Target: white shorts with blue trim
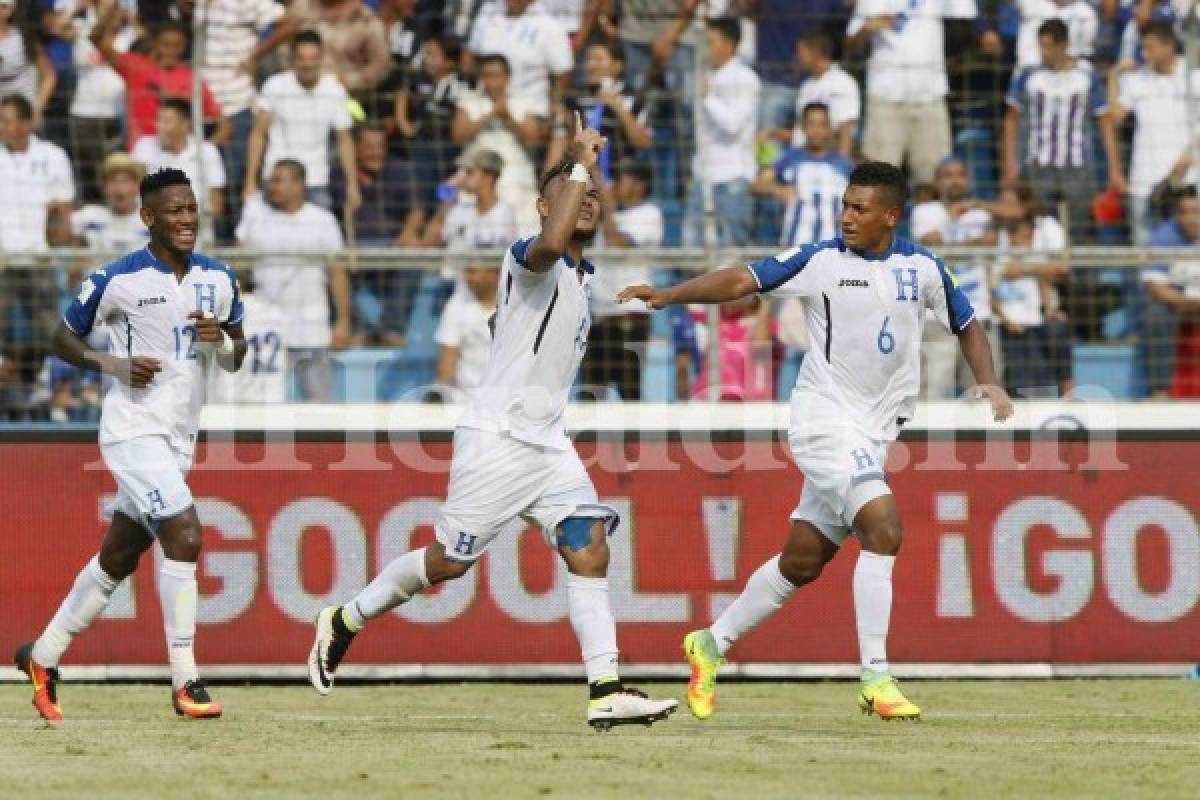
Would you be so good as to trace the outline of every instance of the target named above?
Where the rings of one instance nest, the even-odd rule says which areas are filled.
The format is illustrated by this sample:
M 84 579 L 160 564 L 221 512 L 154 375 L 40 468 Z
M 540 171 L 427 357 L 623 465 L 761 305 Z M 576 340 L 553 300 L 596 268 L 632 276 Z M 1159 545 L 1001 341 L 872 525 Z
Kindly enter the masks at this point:
M 435 523 L 435 533 L 449 560 L 475 562 L 491 542 L 517 519 L 539 527 L 547 544 L 555 548 L 556 528 L 570 516 L 606 520 L 609 536 L 620 520 L 614 508 L 600 504 L 594 486 L 574 448 L 556 450 L 530 444 L 500 433 L 459 427 L 454 433 L 453 452 L 447 499 L 441 508 Z
M 193 456 L 172 446 L 167 437 L 160 435 L 147 435 L 119 442 L 101 445 L 101 453 L 105 463 L 118 484 L 118 494 L 107 510 L 111 512 L 119 512 L 141 524 L 152 534 L 157 534 L 157 523 L 183 513 L 195 503 L 186 481 L 186 476 L 191 466 Z
M 829 540 L 840 546 L 853 531 L 853 520 L 866 503 L 891 492 L 884 469 L 888 442 L 870 437 L 851 424 L 814 406 L 819 405 L 800 400 L 804 408 L 799 408 L 793 398 L 793 425 L 789 430 L 789 444 L 794 461 L 805 477 L 800 500 L 790 518 L 810 522 Z

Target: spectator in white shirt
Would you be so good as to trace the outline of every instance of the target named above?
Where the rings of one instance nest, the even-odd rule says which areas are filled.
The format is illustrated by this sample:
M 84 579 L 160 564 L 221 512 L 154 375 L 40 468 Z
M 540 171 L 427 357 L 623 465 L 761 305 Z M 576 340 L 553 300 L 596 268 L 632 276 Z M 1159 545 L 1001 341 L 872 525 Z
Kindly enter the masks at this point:
M 219 150 L 211 142 L 201 141 L 198 146 L 192 131 L 191 105 L 186 99 L 169 97 L 161 99 L 156 116 L 156 134 L 141 137 L 135 145 L 132 154 L 150 173 L 169 167 L 179 169 L 186 173 L 190 182 L 197 190 L 197 198 L 203 207 L 206 203 L 214 218 L 220 218 L 224 211 L 224 189 L 226 185 L 226 174 Z M 205 197 L 198 189 L 202 186 L 208 187 Z
M 264 404 L 277 404 L 287 402 L 287 343 L 285 335 L 288 324 L 288 313 L 259 294 L 252 275 L 239 274 L 238 280 L 244 312 L 243 333 L 248 348 L 242 368 L 233 373 L 220 369 L 210 370 L 205 403 Z
M 1148 24 L 1142 34 L 1142 49 L 1146 63 L 1135 70 L 1121 74 L 1115 69 L 1110 79 L 1115 83 L 1115 100 L 1111 83 L 1109 110 L 1113 122 L 1118 128 L 1130 113 L 1135 117 L 1135 126 L 1128 178 L 1119 157 L 1110 157 L 1109 170 L 1111 186 L 1129 194 L 1134 243 L 1140 246 L 1147 244 L 1153 224 L 1149 208 L 1149 198 L 1156 185 L 1166 179 L 1190 146 L 1188 117 L 1190 97 L 1195 98 L 1200 90 L 1200 70 L 1189 71 L 1185 59 L 1178 52 L 1178 42 L 1170 23 L 1154 21 Z M 1195 180 L 1194 171 L 1188 176 L 1188 183 Z
M 491 264 L 470 264 L 464 269 L 462 282 L 445 306 L 434 338 L 439 346 L 435 377 L 436 384 L 457 390 L 453 399 L 464 400 L 464 395 L 480 385 L 490 357 L 492 338 L 489 321 L 496 309 L 499 268 Z
M 857 81 L 832 59 L 833 43 L 829 35 L 820 29 L 807 33 L 797 41 L 796 50 L 797 59 L 806 76 L 799 88 L 796 100 L 794 129 L 786 133 L 782 140 L 791 142 L 793 148 L 802 148 L 806 145 L 802 122 L 803 110 L 811 104 L 818 103 L 827 106 L 830 122 L 835 132 L 834 149 L 845 158 L 853 157 L 854 142 L 861 113 L 861 94 Z
M 518 237 L 516 219 L 513 208 L 499 198 L 497 186 L 504 169 L 503 159 L 495 152 L 484 149 L 473 149 L 463 154 L 459 160 L 459 169 L 444 187 L 444 199 L 435 215 L 425 228 L 421 244 L 428 247 L 445 246 L 456 250 L 506 247 Z
M 618 305 L 615 298 L 620 290 L 630 285 L 651 284 L 651 270 L 645 266 L 606 266 L 598 268 L 591 283 L 591 309 L 593 318 L 588 347 L 581 366 L 581 382 L 589 399 L 604 400 L 609 385 L 614 385 L 620 399 L 637 402 L 642 396 L 642 360 L 645 356 L 650 327 L 649 309 L 639 301 Z M 655 248 L 662 246 L 664 226 L 662 211 L 648 199 L 653 189 L 653 170 L 647 162 L 628 160 L 617 165 L 615 185 L 604 188 L 603 217 L 598 246 L 618 249 Z
M 975 18 L 977 11 L 974 0 L 858 0 L 847 30 L 847 50 L 855 52 L 870 44 L 866 73 L 867 107 L 862 149 L 866 157 L 902 166 L 906 163 L 916 180 L 923 183 L 931 182 L 936 166 L 951 150 L 951 129 L 946 99 L 948 88 L 944 48 L 944 18 Z
M 344 246 L 338 222 L 329 211 L 305 200 L 305 166 L 295 159 L 282 159 L 273 166 L 267 190 L 267 202 L 259 197 L 248 199 L 235 235 L 242 246 L 262 252 L 254 268 L 254 280 L 261 298 L 289 312 L 285 331 L 287 375 L 294 376 L 299 401 L 327 402 L 331 392 L 331 363 L 328 352 L 348 346 L 351 333 L 350 283 L 346 273 L 336 261 Z M 330 319 L 330 298 L 334 316 Z
M 102 168 L 104 205 L 89 204 L 74 212 L 71 217 L 72 233 L 92 251 L 114 259 L 146 245 L 149 240 L 149 233 L 139 214 L 139 184 L 146 171 L 141 163 L 125 153 L 116 153 L 106 158 Z
M 330 164 L 328 154 L 329 134 L 335 134 L 338 157 L 347 175 L 347 203 L 352 210 L 359 206 L 361 199 L 355 171 L 354 143 L 351 133 L 353 123 L 348 107 L 349 95 L 334 75 L 321 73 L 324 50 L 320 37 L 315 31 L 302 31 L 293 38 L 291 50 L 292 70 L 269 77 L 263 85 L 257 104 L 257 112 L 248 145 L 244 194 L 248 198 L 257 193 L 260 169 L 267 174 L 280 159 L 294 159 L 306 166 L 308 200 L 328 209 L 333 206 L 329 188 Z
M 741 34 L 740 23 L 733 17 L 710 19 L 707 24 L 708 69 L 704 77 L 701 127 L 697 134 L 697 151 L 693 160 L 692 179 L 686 207 L 684 238 L 686 246 L 703 245 L 704 182 L 711 183 L 717 222 L 718 243 L 724 246 L 742 246 L 750 243 L 753 209 L 750 187 L 756 176 L 755 141 L 760 83 L 756 73 L 736 56 Z
M 526 98 L 532 112 L 543 117 L 549 116 L 551 110 L 560 104 L 570 84 L 570 73 L 574 66 L 573 50 L 567 32 L 536 0 L 492 0 L 479 11 L 467 43 L 468 51 L 476 56 L 495 54 L 505 55 L 512 74 L 512 94 Z

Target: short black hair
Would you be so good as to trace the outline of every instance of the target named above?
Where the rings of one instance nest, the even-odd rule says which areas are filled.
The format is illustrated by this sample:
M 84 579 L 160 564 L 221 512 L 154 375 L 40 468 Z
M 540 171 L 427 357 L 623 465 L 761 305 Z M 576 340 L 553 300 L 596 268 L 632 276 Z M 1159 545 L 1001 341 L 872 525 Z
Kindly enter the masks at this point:
M 0 106 L 9 107 L 13 109 L 19 119 L 23 121 L 31 121 L 33 118 L 33 108 L 28 98 L 21 94 L 7 94 L 0 101 Z
M 189 101 L 180 97 L 164 97 L 159 102 L 159 108 L 173 110 L 189 120 L 192 118 L 191 105 Z
M 478 68 L 480 72 L 484 67 L 491 64 L 497 64 L 502 66 L 507 74 L 511 76 L 512 72 L 510 62 L 504 55 L 497 53 L 491 53 L 478 58 Z
M 833 41 L 828 32 L 820 29 L 810 29 L 799 37 L 797 44 L 802 43 L 809 48 L 815 51 L 827 59 L 832 58 L 833 52 Z
M 190 186 L 191 182 L 186 173 L 180 169 L 167 167 L 146 175 L 139 184 L 139 192 L 142 203 L 147 204 L 155 194 L 168 187 L 181 185 Z
M 564 158 L 551 167 L 543 174 L 539 184 L 539 194 L 544 195 L 547 188 L 555 179 L 561 176 L 569 175 L 574 168 L 577 162 L 568 158 Z
M 182 23 L 173 19 L 165 19 L 154 26 L 152 30 L 152 38 L 156 39 L 163 34 L 172 32 L 177 33 L 186 39 L 190 32 Z
M 621 162 L 617 168 L 617 176 L 629 177 L 643 184 L 646 195 L 652 194 L 654 182 L 654 170 L 649 162 L 629 159 Z
M 801 112 L 800 119 L 803 121 L 810 113 L 819 112 L 823 112 L 828 116 L 830 112 L 829 106 L 823 102 L 815 101 L 809 103 L 804 106 Z
M 358 124 L 354 128 L 353 133 L 356 140 L 362 134 L 371 132 L 383 134 L 386 138 L 388 134 L 387 128 L 383 122 L 376 118 L 369 118 Z
M 598 47 L 606 51 L 611 58 L 624 64 L 625 60 L 624 52 L 617 41 L 608 39 L 596 39 L 588 43 L 587 49 Z
M 1178 45 L 1178 39 L 1174 28 L 1172 24 L 1164 20 L 1153 20 L 1146 25 L 1141 31 L 1141 38 L 1153 37 L 1158 39 L 1163 42 Z
M 707 22 L 707 28 L 714 31 L 733 44 L 735 48 L 741 43 L 741 26 L 739 20 L 734 17 L 725 16 L 709 19 Z
M 1069 36 L 1069 32 L 1066 23 L 1060 18 L 1052 17 L 1042 22 L 1037 31 L 1037 37 L 1047 36 L 1056 43 L 1060 44 L 1066 42 Z
M 461 59 L 462 47 L 460 40 L 456 37 L 451 35 L 442 35 L 429 38 L 425 44 L 436 44 L 442 51 L 447 60 L 457 63 Z
M 274 165 L 273 169 L 281 167 L 293 173 L 293 176 L 297 178 L 302 184 L 306 185 L 306 177 L 307 171 L 305 166 L 301 161 L 291 158 L 286 158 L 278 160 Z
M 306 29 L 300 31 L 293 36 L 291 43 L 292 48 L 305 44 L 315 45 L 320 48 L 323 47 L 323 42 L 319 32 L 313 29 Z
M 903 209 L 907 201 L 908 195 L 908 187 L 904 174 L 901 169 L 889 163 L 880 161 L 865 161 L 857 166 L 851 173 L 848 183 L 849 187 L 858 186 L 884 189 L 891 194 L 893 203 Z

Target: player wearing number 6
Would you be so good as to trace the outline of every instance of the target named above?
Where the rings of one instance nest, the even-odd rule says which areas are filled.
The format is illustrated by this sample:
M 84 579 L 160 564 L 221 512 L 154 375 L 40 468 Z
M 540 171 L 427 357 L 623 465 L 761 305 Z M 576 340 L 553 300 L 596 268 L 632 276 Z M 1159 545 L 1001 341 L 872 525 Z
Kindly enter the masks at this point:
M 739 598 L 707 629 L 689 633 L 683 647 L 693 672 L 687 698 L 694 715 L 703 719 L 714 713 L 716 672 L 726 651 L 786 601 L 795 590 L 815 580 L 852 531 L 862 547 L 853 578 L 853 593 L 862 668 L 859 708 L 885 719 L 916 719 L 921 711 L 903 695 L 889 671 L 885 647 L 892 600 L 892 570 L 901 542 L 901 521 L 884 470 L 886 450 L 913 411 L 919 386 L 920 344 L 927 310 L 959 338 L 960 347 L 978 382 L 974 395 L 988 398 L 998 422 L 1012 415 L 1012 402 L 998 384 L 985 335 L 969 303 L 941 262 L 927 250 L 894 234 L 906 202 L 906 183 L 899 169 L 881 162 L 866 162 L 853 171 L 843 198 L 842 237 L 792 249 L 746 266 L 730 267 L 660 291 L 645 286 L 627 287 L 618 300 L 641 299 L 653 308 L 686 303 L 723 303 L 759 291 L 797 295 L 805 305 L 812 344 L 793 391 L 789 438 L 792 454 L 805 479 L 785 548 L 753 574 Z
M 100 453 L 118 485 L 110 526 L 95 557 L 82 569 L 57 612 L 37 641 L 18 647 L 14 660 L 34 686 L 33 704 L 45 720 L 63 719 L 57 696 L 58 662 L 71 642 L 104 610 L 118 584 L 135 570 L 142 555 L 157 538 L 164 552 L 158 583 L 173 687 L 172 700 L 176 714 L 193 718 L 217 718 L 223 710 L 201 683 L 193 654 L 197 600 L 196 564 L 201 546 L 201 527 L 185 477 L 190 467 L 208 370 L 214 362 L 226 371 L 238 370 L 247 351 L 242 330 L 243 309 L 236 280 L 227 265 L 194 252 L 198 229 L 198 205 L 186 174 L 177 169 L 164 169 L 145 177 L 140 184 L 141 218 L 150 232 L 151 244 L 95 271 L 87 278 L 54 335 L 54 352 L 70 364 L 108 374 L 115 379 L 104 397 L 99 435 Z M 99 320 L 107 329 L 111 352 L 93 351 L 85 338 Z

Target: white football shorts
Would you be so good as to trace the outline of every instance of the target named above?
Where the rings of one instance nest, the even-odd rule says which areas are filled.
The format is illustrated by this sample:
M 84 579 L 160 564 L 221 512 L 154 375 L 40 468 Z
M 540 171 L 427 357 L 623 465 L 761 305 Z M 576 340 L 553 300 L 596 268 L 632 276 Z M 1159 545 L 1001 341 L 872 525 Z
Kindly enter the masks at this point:
M 157 526 L 160 521 L 181 514 L 193 505 L 193 498 L 185 479 L 192 462 L 192 455 L 174 448 L 164 435 L 148 435 L 101 446 L 101 453 L 105 463 L 118 484 L 118 495 L 107 510 L 111 512 L 119 512 L 141 524 L 153 535 L 157 533 Z
M 493 540 L 517 517 L 539 527 L 547 544 L 555 549 L 556 528 L 569 517 L 593 518 L 607 521 L 607 533 L 611 535 L 619 520 L 616 510 L 600 504 L 594 487 L 575 449 L 556 450 L 526 443 L 505 434 L 459 427 L 454 433 L 452 460 L 447 499 L 441 508 L 435 523 L 436 538 L 444 546 L 447 559 L 464 562 L 475 562 Z

